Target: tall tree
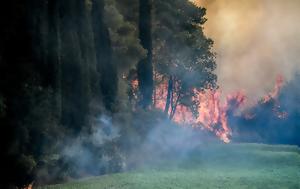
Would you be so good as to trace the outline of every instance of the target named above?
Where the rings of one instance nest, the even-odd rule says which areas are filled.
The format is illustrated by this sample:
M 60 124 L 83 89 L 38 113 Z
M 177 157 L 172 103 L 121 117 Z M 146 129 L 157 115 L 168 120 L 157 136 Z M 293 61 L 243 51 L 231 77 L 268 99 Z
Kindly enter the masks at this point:
M 141 93 L 141 101 L 140 103 L 143 108 L 147 108 L 148 107 L 152 104 L 153 82 L 153 77 L 152 54 L 152 15 L 151 17 L 152 4 L 151 0 L 140 0 L 139 3 L 139 35 L 141 42 L 142 46 L 148 51 L 147 53 L 147 57 L 139 62 L 137 68 L 138 77 L 140 93 Z
M 206 9 L 196 6 L 188 0 L 167 0 L 163 1 L 154 1 L 154 16 L 153 39 L 154 43 L 153 48 L 155 71 L 157 75 L 162 75 L 163 82 L 167 83 L 167 96 L 164 111 L 171 118 L 175 115 L 177 105 L 181 104 L 192 108 L 196 105 L 191 101 L 193 94 L 193 89 L 203 90 L 209 88 L 216 88 L 216 82 L 217 78 L 213 71 L 216 69 L 215 55 L 212 49 L 213 41 L 205 36 L 203 32 L 203 25 L 206 21 L 205 15 L 206 13 Z
M 97 68 L 100 74 L 100 85 L 104 103 L 105 107 L 109 110 L 113 110 L 113 106 L 115 102 L 117 93 L 118 85 L 118 80 L 116 67 L 112 61 L 112 48 L 111 41 L 108 29 L 103 20 L 104 4 L 103 0 L 92 0 L 92 22 L 94 34 L 94 39 L 96 52 L 97 62 Z
M 84 87 L 85 83 L 84 77 L 85 71 L 84 67 L 87 65 L 84 59 L 83 49 L 86 49 L 81 44 L 80 36 L 87 33 L 81 33 L 80 27 L 82 11 L 84 11 L 84 8 L 79 6 L 81 0 L 67 0 L 63 2 L 65 3 L 60 2 L 60 14 L 61 18 L 60 22 L 61 34 L 62 44 L 61 42 L 61 47 L 63 51 L 61 55 L 62 67 L 61 66 L 62 76 L 62 81 L 61 79 L 62 87 L 62 121 L 63 125 L 72 127 L 75 132 L 79 132 L 86 123 L 86 118 L 88 102 L 87 103 L 86 96 L 87 92 Z

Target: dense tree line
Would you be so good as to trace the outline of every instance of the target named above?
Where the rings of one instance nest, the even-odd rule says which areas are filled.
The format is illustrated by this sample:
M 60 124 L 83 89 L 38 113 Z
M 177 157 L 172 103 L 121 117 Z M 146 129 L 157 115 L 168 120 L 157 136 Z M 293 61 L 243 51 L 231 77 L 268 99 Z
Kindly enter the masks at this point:
M 215 68 L 214 55 L 211 50 L 212 41 L 203 35 L 202 26 L 205 21 L 205 9 L 197 7 L 187 0 L 168 1 L 132 0 L 117 1 L 113 0 L 13 0 L 3 2 L 0 8 L 0 110 L 2 157 L 2 165 L 5 176 L 2 188 L 10 186 L 24 187 L 38 178 L 43 182 L 55 182 L 62 178 L 73 177 L 76 170 L 72 171 L 72 161 L 60 154 L 66 139 L 80 137 L 82 133 L 93 134 L 93 118 L 108 114 L 114 123 L 119 122 L 121 136 L 104 147 L 86 143 L 96 153 L 92 155 L 101 157 L 105 154 L 112 157 L 107 166 L 88 174 L 101 174 L 120 170 L 121 157 L 129 151 L 132 141 L 141 140 L 154 123 L 151 116 L 161 117 L 161 113 L 153 114 L 151 107 L 153 103 L 152 95 L 155 82 L 153 76 L 155 63 L 155 71 L 163 75 L 173 82 L 180 82 L 185 96 L 190 92 L 192 87 L 204 88 L 215 85 L 216 77 L 212 72 Z M 136 109 L 143 110 L 135 113 L 130 102 L 130 95 L 132 75 L 139 80 L 139 97 Z M 52 173 L 56 176 L 44 181 L 40 176 Z M 100 121 L 100 126 L 104 131 L 108 122 Z

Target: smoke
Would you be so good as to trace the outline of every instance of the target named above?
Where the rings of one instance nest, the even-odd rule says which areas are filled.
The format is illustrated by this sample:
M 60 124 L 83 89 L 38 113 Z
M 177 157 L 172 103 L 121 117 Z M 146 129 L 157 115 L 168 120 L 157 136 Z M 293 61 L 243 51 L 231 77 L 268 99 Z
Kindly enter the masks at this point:
M 39 162 L 39 167 L 36 173 L 36 184 L 51 184 L 65 181 L 75 178 L 79 178 L 137 169 L 145 167 L 156 167 L 162 160 L 171 159 L 179 160 L 178 164 L 188 158 L 191 152 L 201 145 L 209 143 L 223 143 L 211 133 L 204 130 L 196 129 L 189 126 L 185 127 L 181 127 L 170 120 L 159 111 L 145 111 L 141 110 L 134 113 L 123 113 L 111 115 L 104 115 L 95 116 L 90 118 L 91 127 L 84 129 L 77 137 L 73 136 L 67 135 L 59 145 L 58 152 L 50 156 L 43 162 Z M 131 116 L 134 116 L 134 120 L 130 121 Z
M 258 0 L 196 0 L 196 3 L 201 6 L 207 8 L 207 16 L 208 20 L 204 27 L 206 34 L 215 41 L 214 47 L 217 53 L 217 58 L 218 68 L 217 72 L 219 84 L 221 89 L 225 95 L 234 91 L 243 89 L 250 100 L 255 101 L 262 96 L 272 90 L 276 76 L 281 73 L 287 81 L 292 79 L 296 72 L 300 70 L 300 59 L 299 55 L 300 45 L 300 26 L 298 22 L 300 15 L 300 1 L 296 0 L 288 0 L 284 1 L 278 0 L 266 0 L 262 1 Z
M 120 137 L 118 128 L 113 126 L 112 122 L 112 118 L 105 115 L 102 115 L 100 118 L 96 119 L 96 124 L 92 129 L 92 134 L 90 138 L 91 142 L 96 146 L 100 146 L 109 141 L 112 141 L 117 138 Z M 103 127 L 99 127 L 100 124 Z
M 186 160 L 184 159 L 189 158 L 189 154 L 202 145 L 205 145 L 210 143 L 219 144 L 223 143 L 218 139 L 210 132 L 196 128 L 193 128 L 187 125 L 186 127 L 183 125 L 180 126 L 173 122 L 167 118 L 161 118 L 156 120 L 154 124 L 151 122 L 149 126 L 145 126 L 146 123 L 142 126 L 150 128 L 145 134 L 147 134 L 136 144 L 136 148 L 128 155 L 127 164 L 126 168 L 130 170 L 141 167 L 155 166 L 163 160 L 170 160 L 175 159 L 180 162 Z
M 66 142 L 67 143 L 62 150 L 61 155 L 65 158 L 67 162 L 72 162 L 74 170 L 76 168 L 75 176 L 79 176 L 83 174 L 93 174 L 98 175 L 106 172 L 111 165 L 109 165 L 118 154 L 114 149 L 115 143 L 119 138 L 120 136 L 118 127 L 112 123 L 112 118 L 106 115 L 101 116 L 93 119 L 92 127 L 89 132 L 82 132 L 80 136 L 74 139 L 67 139 Z M 121 169 L 122 165 L 116 165 L 119 166 L 117 169 Z
M 277 144 L 281 144 L 300 145 L 299 135 L 300 127 L 299 123 L 300 115 L 299 103 L 300 101 L 300 90 L 299 85 L 300 79 L 300 75 L 296 74 L 294 78 L 283 86 L 280 77 L 278 78 L 276 88 L 275 86 L 274 91 L 261 100 L 254 106 L 243 111 L 242 111 L 240 115 L 233 115 L 232 113 L 228 113 L 230 126 L 233 132 L 233 142 L 255 142 Z

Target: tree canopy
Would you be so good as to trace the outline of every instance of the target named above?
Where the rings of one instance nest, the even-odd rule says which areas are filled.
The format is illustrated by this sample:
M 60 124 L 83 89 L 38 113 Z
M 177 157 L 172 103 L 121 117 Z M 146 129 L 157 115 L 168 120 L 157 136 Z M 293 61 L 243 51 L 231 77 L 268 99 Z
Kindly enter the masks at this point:
M 153 93 L 159 82 L 154 75 L 159 74 L 176 84 L 180 88 L 171 92 L 181 96 L 181 104 L 184 97 L 191 98 L 192 89 L 216 88 L 216 76 L 213 72 L 216 68 L 215 55 L 212 49 L 213 41 L 202 32 L 205 21 L 205 9 L 196 6 L 187 0 L 144 1 L 132 0 L 117 1 L 113 0 L 28 0 L 24 1 L 12 0 L 3 2 L 0 8 L 1 17 L 0 44 L 0 109 L 1 139 L 3 158 L 2 162 L 6 175 L 0 188 L 15 187 L 23 187 L 33 182 L 40 183 L 52 183 L 62 181 L 70 177 L 75 178 L 85 175 L 96 175 L 120 171 L 127 155 L 134 149 L 134 141 L 141 141 L 156 120 L 153 116 L 163 119 L 164 115 L 153 107 Z M 131 104 L 132 94 L 132 80 L 137 80 L 135 91 L 137 104 Z M 90 159 L 85 159 L 87 153 Z

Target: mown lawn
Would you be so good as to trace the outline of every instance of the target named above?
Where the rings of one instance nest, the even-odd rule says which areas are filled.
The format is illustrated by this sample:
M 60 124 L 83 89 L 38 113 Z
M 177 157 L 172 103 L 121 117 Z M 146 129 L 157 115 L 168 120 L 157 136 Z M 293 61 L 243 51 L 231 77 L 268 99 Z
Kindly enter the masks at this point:
M 187 153 L 184 157 L 178 158 L 172 158 L 172 160 L 163 160 L 154 166 L 150 165 L 131 172 L 108 175 L 84 179 L 64 184 L 41 187 L 38 189 L 203 189 L 246 189 L 250 188 L 263 189 L 300 189 L 300 149 L 295 146 L 277 146 L 257 144 L 234 144 L 224 145 L 219 144 L 217 145 L 201 146 L 192 152 Z

